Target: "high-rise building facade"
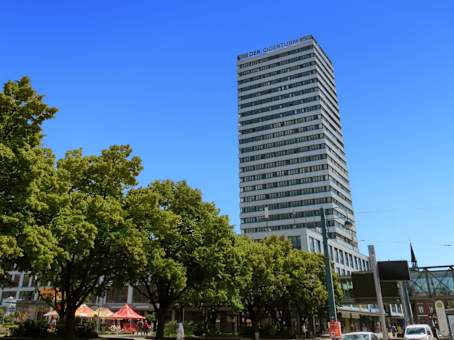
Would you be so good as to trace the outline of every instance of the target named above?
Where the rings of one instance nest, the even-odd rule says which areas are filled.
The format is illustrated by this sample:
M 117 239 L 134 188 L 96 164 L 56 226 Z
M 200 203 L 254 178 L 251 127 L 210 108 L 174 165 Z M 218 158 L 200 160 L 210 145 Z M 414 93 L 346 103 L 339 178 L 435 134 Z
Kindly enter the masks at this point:
M 240 185 L 241 232 L 254 239 L 261 239 L 272 234 L 284 235 L 293 242 L 295 247 L 315 252 L 322 252 L 320 229 L 320 209 L 324 207 L 329 233 L 331 237 L 329 251 L 339 273 L 344 274 L 367 268 L 367 258 L 358 251 L 348 172 L 332 63 L 328 57 L 312 36 L 305 37 L 239 55 L 237 59 Z M 350 226 L 346 227 L 346 220 Z

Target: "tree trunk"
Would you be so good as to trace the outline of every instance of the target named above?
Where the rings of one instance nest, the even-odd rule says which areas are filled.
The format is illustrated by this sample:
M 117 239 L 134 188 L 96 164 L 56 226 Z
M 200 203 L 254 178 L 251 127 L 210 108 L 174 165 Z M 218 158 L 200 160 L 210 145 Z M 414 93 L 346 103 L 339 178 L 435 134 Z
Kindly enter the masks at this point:
M 64 339 L 67 340 L 74 340 L 75 338 L 75 325 L 76 321 L 75 314 L 76 308 L 72 306 L 71 307 L 67 307 L 65 315 L 64 335 Z
M 249 314 L 250 316 L 253 328 L 253 332 L 255 333 L 259 331 L 258 322 L 258 317 L 257 313 L 253 310 L 251 310 Z
M 162 340 L 164 337 L 164 330 L 166 319 L 166 314 L 168 310 L 168 307 L 163 306 L 156 310 L 156 319 L 157 323 L 156 336 L 156 340 Z
M 203 328 L 203 332 L 206 337 L 207 333 L 208 335 L 209 329 L 208 312 L 207 307 L 203 307 L 202 310 Z

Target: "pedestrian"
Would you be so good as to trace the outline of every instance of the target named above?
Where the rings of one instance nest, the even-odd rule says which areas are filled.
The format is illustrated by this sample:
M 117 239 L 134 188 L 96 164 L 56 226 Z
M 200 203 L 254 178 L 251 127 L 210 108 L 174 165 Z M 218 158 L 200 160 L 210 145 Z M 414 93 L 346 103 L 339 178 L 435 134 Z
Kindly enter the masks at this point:
M 183 324 L 181 321 L 179 324 L 178 322 L 178 326 L 176 340 L 184 340 L 184 329 Z
M 307 329 L 305 323 L 303 323 L 302 327 L 303 339 L 306 339 L 307 337 Z
M 138 335 L 142 335 L 142 334 L 144 330 L 144 323 L 141 319 L 139 322 L 138 320 L 137 327 L 137 331 Z
M 145 320 L 143 326 L 144 331 L 145 335 L 148 335 L 150 327 L 150 325 L 147 320 Z
M 397 328 L 395 324 L 392 324 L 391 329 L 392 336 L 395 338 L 397 334 L 396 335 L 397 331 Z
M 434 315 L 432 314 L 431 322 L 430 325 L 433 335 L 433 337 L 437 339 L 438 340 L 439 340 L 439 339 L 436 327 L 436 320 Z

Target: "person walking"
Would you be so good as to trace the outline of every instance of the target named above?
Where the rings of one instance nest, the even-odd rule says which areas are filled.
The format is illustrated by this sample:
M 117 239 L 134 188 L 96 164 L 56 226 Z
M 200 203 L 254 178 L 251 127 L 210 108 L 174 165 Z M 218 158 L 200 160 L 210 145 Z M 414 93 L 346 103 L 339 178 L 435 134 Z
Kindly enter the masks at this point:
M 145 320 L 143 326 L 145 335 L 148 335 L 150 327 L 150 325 L 147 320 Z
M 137 331 L 138 335 L 142 335 L 144 331 L 144 322 L 141 320 L 140 319 L 137 323 Z
M 307 337 L 307 330 L 306 325 L 304 322 L 302 326 L 303 339 L 306 339 Z
M 395 324 L 392 324 L 391 329 L 392 337 L 395 338 L 397 334 L 397 328 Z
M 183 324 L 184 323 L 180 322 L 179 321 L 178 326 L 176 338 L 176 340 L 184 340 L 184 329 Z
M 438 340 L 439 340 L 439 339 L 436 327 L 436 320 L 434 315 L 432 314 L 430 326 L 433 334 L 433 337 L 437 339 Z

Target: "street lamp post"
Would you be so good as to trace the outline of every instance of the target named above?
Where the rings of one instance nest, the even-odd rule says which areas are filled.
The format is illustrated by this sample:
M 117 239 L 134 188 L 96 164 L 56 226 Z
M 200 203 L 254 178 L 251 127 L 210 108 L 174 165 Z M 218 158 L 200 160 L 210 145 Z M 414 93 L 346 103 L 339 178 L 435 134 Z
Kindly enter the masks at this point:
M 323 242 L 324 256 L 325 274 L 326 286 L 328 294 L 328 311 L 330 321 L 337 321 L 337 313 L 333 281 L 332 276 L 331 263 L 329 254 L 328 237 L 325 214 L 324 208 L 320 208 L 322 238 Z

